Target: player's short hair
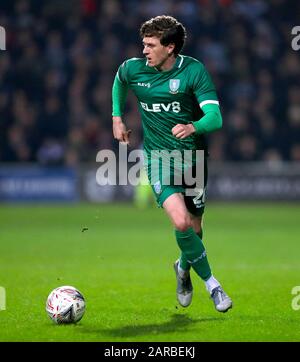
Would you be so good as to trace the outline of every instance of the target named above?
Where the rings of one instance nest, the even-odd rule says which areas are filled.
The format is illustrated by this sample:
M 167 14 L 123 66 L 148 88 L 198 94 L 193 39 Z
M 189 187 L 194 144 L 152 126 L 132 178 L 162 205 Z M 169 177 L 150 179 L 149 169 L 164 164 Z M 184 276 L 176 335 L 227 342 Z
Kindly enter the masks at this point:
M 174 53 L 175 55 L 179 54 L 182 49 L 185 42 L 186 36 L 186 30 L 184 26 L 177 20 L 173 16 L 161 15 L 150 19 L 142 24 L 140 30 L 140 35 L 142 38 L 147 37 L 152 37 L 154 36 L 160 39 L 160 43 L 165 47 L 171 43 L 175 43 Z

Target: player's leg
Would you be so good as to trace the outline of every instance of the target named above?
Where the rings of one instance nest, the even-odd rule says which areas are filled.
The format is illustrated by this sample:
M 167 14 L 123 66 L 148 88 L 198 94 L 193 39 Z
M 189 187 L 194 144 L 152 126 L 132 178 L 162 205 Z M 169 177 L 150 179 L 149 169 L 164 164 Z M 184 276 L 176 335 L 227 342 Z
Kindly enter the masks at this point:
M 184 185 L 185 191 L 184 189 L 183 195 L 184 201 L 191 218 L 192 226 L 195 232 L 199 237 L 202 240 L 203 233 L 202 228 L 202 216 L 204 212 L 205 206 L 207 177 L 208 173 L 207 162 L 207 157 L 204 160 L 204 168 L 203 172 L 204 178 L 204 188 L 196 189 L 196 184 L 190 186 Z M 180 259 L 180 266 L 185 270 L 189 270 L 191 266 L 188 261 L 184 253 L 182 253 Z M 194 189 L 194 192 L 198 192 L 193 196 L 186 196 L 186 189 Z M 196 168 L 196 165 L 192 166 Z
M 186 207 L 182 193 L 175 193 L 171 195 L 164 201 L 163 206 L 166 212 L 174 226 L 175 230 L 176 239 L 179 247 L 189 263 L 195 271 L 204 281 L 210 278 L 211 272 L 204 247 L 202 242 L 198 235 L 195 232 L 192 226 L 193 224 L 191 216 Z M 178 264 L 176 265 L 178 274 L 181 278 L 189 277 L 189 271 L 183 271 Z
M 226 294 L 222 288 L 218 280 L 217 280 L 212 273 L 208 279 L 204 280 L 206 288 L 210 295 L 214 303 L 216 309 L 221 312 L 225 312 L 232 307 L 232 302 L 230 298 Z M 200 211 L 190 206 L 189 201 L 188 203 L 185 197 L 185 203 L 190 213 L 191 223 L 194 230 L 196 234 L 200 237 L 202 242 L 203 236 L 203 214 L 204 208 Z M 184 253 L 181 253 L 180 264 L 186 272 L 189 270 L 190 266 L 188 259 Z
M 200 238 L 202 241 L 203 239 L 203 221 L 202 215 L 198 216 L 196 216 L 192 214 L 190 214 L 192 223 L 192 226 L 195 232 Z M 180 265 L 180 268 L 186 271 L 190 270 L 190 268 L 191 266 L 186 257 L 183 253 L 181 253 L 179 265 Z
M 202 196 L 195 199 L 190 197 L 188 202 L 184 196 L 185 187 L 165 185 L 158 179 L 157 181 L 151 184 L 154 193 L 159 207 L 164 207 L 174 226 L 177 242 L 182 252 L 183 258 L 186 261 L 187 269 L 181 268 L 178 261 L 175 262 L 174 267 L 176 273 L 177 283 L 177 298 L 180 304 L 185 307 L 191 303 L 193 291 L 189 269 L 191 265 L 198 275 L 205 281 L 210 280 L 211 274 L 210 268 L 207 259 L 205 250 L 201 239 L 200 218 L 197 223 L 192 216 L 194 214 L 199 217 L 203 214 L 205 199 L 205 189 L 202 193 Z M 216 305 L 216 301 L 220 299 L 220 293 L 216 293 L 217 297 L 213 298 Z M 229 310 L 222 306 L 220 309 L 216 307 L 217 310 L 222 311 Z M 193 226 L 197 229 L 195 233 Z M 197 230 L 200 233 L 197 235 Z M 149 180 L 151 179 L 148 174 Z
M 165 199 L 170 201 L 164 201 L 163 205 L 175 228 L 184 228 L 184 223 L 191 224 L 190 216 L 185 206 L 181 193 L 174 193 L 170 195 Z M 191 304 L 193 292 L 193 288 L 190 276 L 189 269 L 185 270 L 181 268 L 179 264 L 180 260 L 179 259 L 174 262 L 174 269 L 176 274 L 177 286 L 176 291 L 177 299 L 181 306 L 186 307 Z M 184 221 L 181 226 L 179 224 L 180 219 Z M 175 212 L 178 213 L 178 216 L 175 215 Z M 190 267 L 190 264 L 187 265 Z

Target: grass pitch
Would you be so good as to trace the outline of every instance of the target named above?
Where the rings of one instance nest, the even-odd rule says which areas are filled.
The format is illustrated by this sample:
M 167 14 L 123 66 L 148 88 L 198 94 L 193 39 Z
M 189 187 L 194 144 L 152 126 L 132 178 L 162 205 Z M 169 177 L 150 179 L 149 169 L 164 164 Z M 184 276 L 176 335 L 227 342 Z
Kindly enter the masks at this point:
M 299 224 L 300 206 L 284 204 L 219 204 L 209 203 L 206 209 L 204 227 L 204 241 L 213 271 L 233 300 L 234 308 L 224 315 L 216 312 L 203 284 L 192 271 L 194 297 L 191 306 L 185 309 L 177 305 L 175 293 L 175 276 L 172 265 L 179 253 L 171 224 L 162 210 L 154 208 L 140 211 L 129 205 L 110 205 L 0 206 L 0 285 L 6 289 L 6 310 L 0 311 L 0 341 L 173 341 L 300 341 L 300 310 L 296 311 L 292 309 L 292 288 L 300 284 L 300 269 Z M 61 285 L 74 285 L 85 295 L 87 309 L 83 319 L 76 325 L 55 325 L 47 316 L 45 310 L 46 299 L 51 290 Z

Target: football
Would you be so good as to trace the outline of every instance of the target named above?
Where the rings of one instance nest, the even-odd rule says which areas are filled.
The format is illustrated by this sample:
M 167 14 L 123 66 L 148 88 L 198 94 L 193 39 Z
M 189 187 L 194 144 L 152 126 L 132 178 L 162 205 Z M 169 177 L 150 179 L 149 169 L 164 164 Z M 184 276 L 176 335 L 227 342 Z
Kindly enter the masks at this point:
M 85 312 L 85 300 L 83 296 L 79 290 L 72 286 L 62 286 L 53 290 L 49 295 L 46 302 L 46 311 L 48 315 L 53 322 L 57 324 L 64 324 L 75 323 L 81 320 Z

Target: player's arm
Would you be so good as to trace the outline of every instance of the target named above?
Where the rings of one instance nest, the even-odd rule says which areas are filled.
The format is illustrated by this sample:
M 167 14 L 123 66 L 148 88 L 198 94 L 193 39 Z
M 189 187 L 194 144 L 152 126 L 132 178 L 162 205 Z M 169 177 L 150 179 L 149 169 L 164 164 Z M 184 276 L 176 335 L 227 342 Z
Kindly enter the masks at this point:
M 204 114 L 204 116 L 199 120 L 193 123 L 194 129 L 195 127 L 195 132 L 196 134 L 200 134 L 212 132 L 221 128 L 222 126 L 223 121 L 218 102 L 214 103 L 210 103 L 208 100 L 207 103 L 201 106 L 201 104 L 200 103 L 200 108 L 201 108 Z
M 189 136 L 194 133 L 199 134 L 208 133 L 216 130 L 222 127 L 222 118 L 221 113 L 219 107 L 218 102 L 214 103 L 207 103 L 201 106 L 200 103 L 200 107 L 205 115 L 197 121 L 186 125 L 181 124 L 177 124 L 172 130 L 173 135 L 178 138 L 183 139 Z
M 124 111 L 128 90 L 128 87 L 126 83 L 120 81 L 119 77 L 117 72 L 115 77 L 112 89 L 112 106 L 113 110 L 112 112 L 113 128 L 113 132 L 114 138 L 120 142 L 129 144 L 129 136 L 132 130 L 127 130 L 125 125 L 122 120 L 122 116 Z
M 212 132 L 222 127 L 222 119 L 215 87 L 209 74 L 204 66 L 200 63 L 194 63 L 194 67 L 192 72 L 192 76 L 190 81 L 193 92 L 199 103 L 199 105 L 204 114 L 199 120 L 187 125 L 178 124 L 172 129 L 173 135 L 182 139 L 187 137 L 194 133 L 197 134 L 202 134 Z

